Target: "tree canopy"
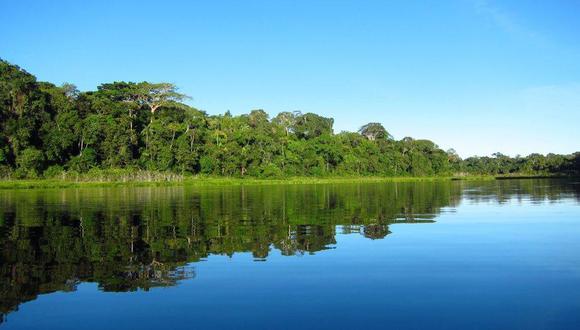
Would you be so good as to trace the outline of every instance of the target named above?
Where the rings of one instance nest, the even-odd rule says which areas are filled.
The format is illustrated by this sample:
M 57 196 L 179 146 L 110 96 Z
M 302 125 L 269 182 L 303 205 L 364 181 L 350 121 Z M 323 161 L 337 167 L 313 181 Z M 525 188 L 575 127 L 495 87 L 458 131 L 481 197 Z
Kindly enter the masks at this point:
M 374 141 L 380 139 L 392 139 L 392 137 L 380 123 L 373 122 L 367 124 L 363 126 L 359 129 L 359 133 L 368 139 L 372 141 Z
M 59 86 L 45 82 L 38 82 L 35 77 L 17 66 L 0 59 L 0 177 L 21 178 L 52 177 L 64 172 L 81 173 L 101 169 L 117 168 L 226 176 L 280 177 L 289 176 L 359 175 L 386 176 L 426 176 L 468 174 L 578 174 L 580 170 L 580 153 L 569 155 L 545 155 L 533 154 L 526 157 L 510 157 L 497 153 L 489 157 L 471 157 L 463 160 L 453 150 L 443 151 L 433 141 L 405 138 L 396 141 L 381 123 L 372 122 L 362 126 L 358 132 L 333 132 L 334 119 L 312 113 L 282 112 L 270 118 L 267 112 L 261 109 L 252 110 L 249 114 L 234 116 L 227 112 L 222 115 L 211 115 L 182 103 L 189 97 L 178 92 L 176 86 L 170 83 L 130 82 L 103 83 L 94 91 L 80 92 L 72 83 Z

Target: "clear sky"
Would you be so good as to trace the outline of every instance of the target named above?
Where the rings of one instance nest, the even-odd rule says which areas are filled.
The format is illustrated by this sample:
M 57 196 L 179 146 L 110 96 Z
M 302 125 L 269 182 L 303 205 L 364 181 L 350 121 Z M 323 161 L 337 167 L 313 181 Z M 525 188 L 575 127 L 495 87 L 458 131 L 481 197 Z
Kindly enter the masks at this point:
M 281 111 L 313 112 L 335 118 L 335 131 L 353 130 L 370 121 L 380 122 L 398 139 L 408 136 L 431 139 L 444 149 L 454 147 L 461 156 L 488 155 L 497 151 L 512 155 L 539 152 L 571 153 L 580 149 L 580 1 L 495 1 L 491 0 L 407 1 L 271 1 L 14 1 L 2 0 L 0 4 L 0 57 L 22 67 L 40 79 L 57 83 L 72 82 L 82 90 L 93 90 L 101 83 L 115 81 L 164 81 L 176 83 L 182 92 L 192 96 L 191 105 L 213 114 L 229 111 L 237 115 L 259 107 L 274 115 Z

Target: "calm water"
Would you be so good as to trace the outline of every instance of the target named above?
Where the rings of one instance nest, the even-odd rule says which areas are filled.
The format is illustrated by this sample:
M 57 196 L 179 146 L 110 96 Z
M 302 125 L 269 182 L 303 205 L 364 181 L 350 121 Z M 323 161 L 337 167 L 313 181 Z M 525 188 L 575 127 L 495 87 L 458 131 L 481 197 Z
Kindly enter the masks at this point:
M 400 183 L 204 188 L 101 188 L 34 191 L 0 191 L 0 311 L 3 329 L 45 329 L 264 328 L 321 329 L 325 328 L 462 329 L 580 329 L 580 182 L 561 180 L 506 180 L 494 182 Z

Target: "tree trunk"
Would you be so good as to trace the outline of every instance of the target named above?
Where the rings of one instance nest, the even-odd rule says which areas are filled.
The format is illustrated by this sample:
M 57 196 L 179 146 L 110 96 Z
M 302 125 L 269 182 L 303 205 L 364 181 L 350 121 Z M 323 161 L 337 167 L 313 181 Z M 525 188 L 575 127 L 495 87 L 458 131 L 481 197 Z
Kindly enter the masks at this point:
M 176 131 L 173 131 L 172 139 L 170 145 L 170 149 L 171 151 L 174 143 L 174 142 Z
M 195 140 L 194 132 L 192 132 L 190 140 L 190 152 L 194 151 L 193 150 L 194 138 Z

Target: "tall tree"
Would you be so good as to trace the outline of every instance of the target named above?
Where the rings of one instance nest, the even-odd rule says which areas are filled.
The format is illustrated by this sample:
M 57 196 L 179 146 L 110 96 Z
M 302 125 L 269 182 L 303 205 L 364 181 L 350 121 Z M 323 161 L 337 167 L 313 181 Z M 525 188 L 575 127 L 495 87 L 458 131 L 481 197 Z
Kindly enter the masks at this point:
M 381 139 L 392 139 L 392 137 L 383 126 L 381 123 L 372 122 L 363 126 L 359 129 L 359 133 L 368 139 L 368 140 L 373 141 Z
M 297 115 L 293 126 L 293 130 L 297 137 L 305 139 L 310 139 L 315 138 L 324 134 L 333 134 L 333 127 L 334 119 L 325 117 L 312 113 Z
M 166 106 L 176 102 L 180 102 L 189 97 L 186 95 L 177 92 L 177 88 L 174 84 L 168 83 L 153 83 L 143 82 L 136 85 L 135 93 L 134 96 L 137 103 L 148 107 L 153 115 L 161 106 Z

